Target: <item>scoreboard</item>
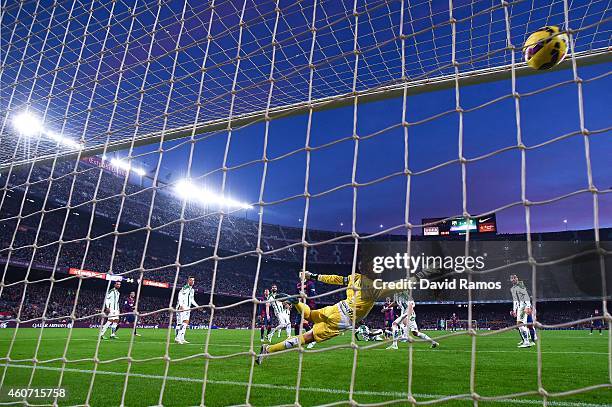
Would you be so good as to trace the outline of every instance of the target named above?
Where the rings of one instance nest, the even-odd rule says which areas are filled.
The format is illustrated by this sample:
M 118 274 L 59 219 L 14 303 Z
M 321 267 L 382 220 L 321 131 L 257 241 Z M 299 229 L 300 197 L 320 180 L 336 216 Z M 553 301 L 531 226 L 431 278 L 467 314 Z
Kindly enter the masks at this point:
M 422 218 L 422 224 L 424 225 L 439 222 L 431 225 L 423 226 L 423 236 L 438 236 L 461 235 L 465 234 L 469 230 L 470 234 L 493 233 L 497 233 L 496 218 L 495 214 L 485 216 L 475 218 L 457 217 L 449 219 L 445 218 Z

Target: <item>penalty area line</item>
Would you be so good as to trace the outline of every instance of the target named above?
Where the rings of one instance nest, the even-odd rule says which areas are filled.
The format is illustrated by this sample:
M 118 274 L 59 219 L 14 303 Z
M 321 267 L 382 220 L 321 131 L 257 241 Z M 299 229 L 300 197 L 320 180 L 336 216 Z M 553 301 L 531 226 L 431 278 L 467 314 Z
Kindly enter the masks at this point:
M 135 378 L 162 380 L 164 379 L 172 381 L 202 383 L 201 379 L 173 376 L 165 376 L 136 373 L 130 373 L 129 376 Z M 408 396 L 408 393 L 402 392 L 355 390 L 352 394 L 367 396 L 377 396 L 396 397 L 403 398 Z M 600 404 L 577 402 L 547 400 L 547 405 L 561 407 L 604 407 L 608 405 Z M 312 387 L 300 387 L 300 392 L 306 392 L 350 395 L 349 390 Z M 511 404 L 542 405 L 542 401 L 534 399 L 500 399 L 498 400 L 486 400 L 489 402 Z M 295 392 L 298 389 L 294 386 L 273 384 L 257 383 L 251 383 L 250 387 L 277 390 L 283 390 Z M 36 370 L 55 371 L 61 371 L 75 373 L 94 374 L 93 370 L 86 369 L 66 368 L 43 366 L 36 366 Z M 236 381 L 222 380 L 214 380 L 208 379 L 207 383 L 218 385 L 249 387 L 249 383 Z M 448 397 L 448 395 L 423 394 L 413 393 L 413 397 L 427 399 L 437 399 Z M 124 378 L 126 373 L 100 370 L 96 370 L 96 375 L 119 376 Z M 30 365 L 12 364 L 0 364 L 0 366 L 6 366 L 12 368 L 31 369 L 35 366 Z M 472 400 L 466 396 L 465 400 Z

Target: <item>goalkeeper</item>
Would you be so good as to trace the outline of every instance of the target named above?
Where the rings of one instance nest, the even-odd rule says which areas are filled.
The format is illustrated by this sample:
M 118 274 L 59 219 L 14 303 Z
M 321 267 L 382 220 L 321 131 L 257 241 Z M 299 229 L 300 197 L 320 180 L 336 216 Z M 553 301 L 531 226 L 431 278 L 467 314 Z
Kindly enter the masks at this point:
M 297 298 L 288 298 L 287 301 L 294 304 L 296 311 L 312 324 L 312 329 L 300 335 L 291 337 L 281 342 L 271 345 L 262 345 L 260 353 L 255 361 L 260 365 L 265 355 L 287 349 L 314 342 L 322 342 L 338 336 L 342 331 L 352 328 L 354 319 L 356 324 L 365 318 L 371 310 L 377 300 L 400 290 L 374 289 L 371 279 L 364 275 L 356 273 L 349 276 L 314 274 L 307 271 L 303 273 L 304 280 L 312 280 L 328 284 L 347 286 L 346 299 L 339 302 L 334 305 L 315 310 L 311 310 L 307 304 L 299 302 Z

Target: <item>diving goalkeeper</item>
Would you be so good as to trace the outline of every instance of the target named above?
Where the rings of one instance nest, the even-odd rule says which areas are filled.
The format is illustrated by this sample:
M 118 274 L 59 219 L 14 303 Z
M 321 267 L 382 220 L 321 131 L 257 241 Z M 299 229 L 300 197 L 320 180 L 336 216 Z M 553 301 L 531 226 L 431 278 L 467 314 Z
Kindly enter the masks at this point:
M 312 280 L 328 284 L 347 286 L 346 299 L 339 302 L 334 305 L 315 310 L 311 310 L 307 304 L 298 301 L 298 298 L 288 298 L 287 301 L 295 305 L 296 311 L 312 324 L 312 329 L 300 335 L 291 337 L 281 342 L 271 345 L 262 345 L 260 353 L 256 360 L 257 364 L 261 364 L 265 355 L 287 349 L 314 342 L 322 342 L 337 336 L 343 331 L 352 328 L 354 318 L 356 325 L 368 315 L 377 300 L 400 290 L 380 289 L 375 289 L 371 279 L 364 275 L 358 273 L 348 276 L 316 274 L 305 271 L 303 280 Z

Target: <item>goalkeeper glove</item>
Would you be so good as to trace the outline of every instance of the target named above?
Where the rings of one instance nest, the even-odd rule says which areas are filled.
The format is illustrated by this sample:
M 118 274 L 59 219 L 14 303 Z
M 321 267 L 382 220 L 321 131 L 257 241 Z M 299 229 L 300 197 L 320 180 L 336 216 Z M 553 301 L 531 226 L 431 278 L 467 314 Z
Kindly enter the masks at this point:
M 304 274 L 304 279 L 307 280 L 313 280 L 317 281 L 318 279 L 318 274 L 307 272 L 309 271 L 305 271 Z

